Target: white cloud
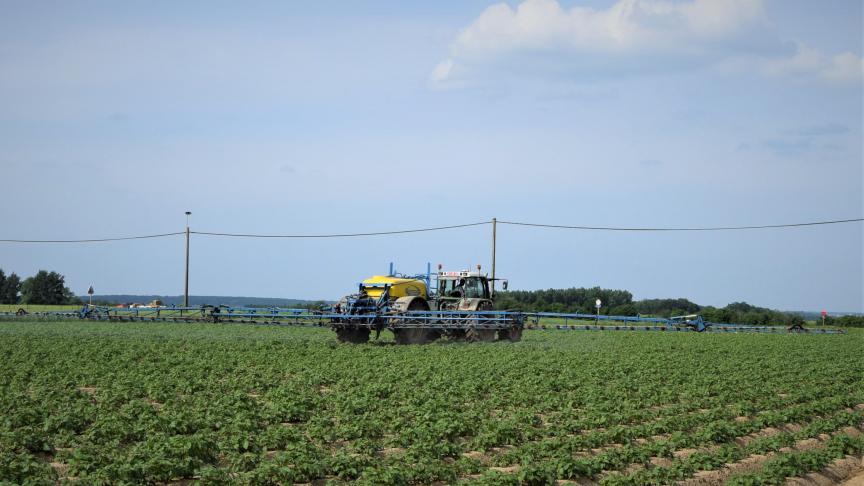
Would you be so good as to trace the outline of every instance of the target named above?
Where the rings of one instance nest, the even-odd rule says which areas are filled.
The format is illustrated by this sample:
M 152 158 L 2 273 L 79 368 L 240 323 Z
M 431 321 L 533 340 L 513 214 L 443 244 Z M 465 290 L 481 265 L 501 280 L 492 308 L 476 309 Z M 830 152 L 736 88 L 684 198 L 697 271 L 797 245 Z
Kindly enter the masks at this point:
M 849 52 L 831 57 L 810 48 L 780 39 L 766 24 L 762 0 L 694 0 L 687 2 L 659 0 L 621 0 L 604 11 L 577 5 L 565 10 L 556 0 L 525 0 L 514 9 L 506 3 L 492 5 L 459 34 L 452 45 L 450 56 L 437 65 L 432 75 L 433 83 L 444 84 L 479 76 L 492 70 L 502 70 L 528 75 L 565 75 L 569 76 L 631 73 L 710 65 L 738 65 L 773 75 L 809 75 L 834 80 L 860 79 L 861 75 L 861 58 Z
M 440 82 L 446 80 L 450 73 L 452 69 L 453 64 L 452 60 L 448 59 L 438 64 L 433 71 L 432 76 L 433 82 Z
M 850 52 L 846 52 L 841 54 L 836 55 L 831 58 L 830 63 L 822 72 L 824 78 L 842 81 L 847 80 L 860 80 L 864 75 L 864 59 Z
M 827 80 L 836 81 L 853 81 L 861 79 L 864 72 L 864 61 L 855 54 L 847 52 L 831 56 L 827 55 L 816 49 L 810 48 L 800 44 L 794 55 L 786 58 L 771 59 L 764 62 L 762 66 L 764 73 L 774 76 L 814 75 Z

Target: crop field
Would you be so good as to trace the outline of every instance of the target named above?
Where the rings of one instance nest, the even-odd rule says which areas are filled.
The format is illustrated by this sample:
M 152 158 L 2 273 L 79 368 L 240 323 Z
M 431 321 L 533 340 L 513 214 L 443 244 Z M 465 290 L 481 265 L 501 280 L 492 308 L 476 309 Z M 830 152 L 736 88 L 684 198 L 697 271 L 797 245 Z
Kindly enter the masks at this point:
M 520 343 L 438 343 L 422 346 L 393 346 L 387 333 L 381 342 L 362 345 L 338 344 L 330 330 L 218 324 L 71 322 L 0 322 L 0 483 L 187 483 L 224 484 L 357 483 L 372 484 L 593 484 L 777 484 L 798 476 L 838 482 L 860 473 L 864 442 L 864 333 L 854 330 L 844 336 L 528 331 Z
M 24 309 L 27 313 L 42 312 L 76 311 L 81 309 L 82 305 L 52 305 L 30 304 L 0 304 L 0 313 L 14 313 L 20 309 Z

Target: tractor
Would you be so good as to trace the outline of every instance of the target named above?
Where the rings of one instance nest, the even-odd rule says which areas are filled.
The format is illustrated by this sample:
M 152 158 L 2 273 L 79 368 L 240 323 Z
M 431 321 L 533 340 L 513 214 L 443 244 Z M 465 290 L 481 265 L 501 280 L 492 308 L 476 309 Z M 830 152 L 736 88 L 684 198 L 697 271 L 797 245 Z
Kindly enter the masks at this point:
M 428 269 L 425 275 L 408 276 L 395 274 L 392 269 L 387 276 L 374 276 L 360 283 L 358 293 L 344 297 L 334 306 L 333 311 L 346 317 L 333 319 L 332 325 L 340 341 L 358 343 L 367 342 L 372 331 L 376 330 L 376 338 L 382 329 L 389 328 L 393 333 L 398 344 L 425 343 L 444 337 L 454 340 L 481 341 L 493 341 L 497 339 L 516 341 L 521 340 L 522 322 L 493 310 L 492 279 L 482 273 L 479 264 L 476 271 L 443 271 L 440 264 L 434 276 Z M 501 283 L 506 290 L 508 284 L 506 280 Z

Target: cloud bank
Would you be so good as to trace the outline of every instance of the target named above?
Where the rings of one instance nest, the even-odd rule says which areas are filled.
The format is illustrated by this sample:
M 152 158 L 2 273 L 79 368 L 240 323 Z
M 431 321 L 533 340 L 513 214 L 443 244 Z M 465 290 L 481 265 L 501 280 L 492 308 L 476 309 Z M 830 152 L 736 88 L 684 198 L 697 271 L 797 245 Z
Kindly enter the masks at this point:
M 755 72 L 768 76 L 800 76 L 840 82 L 861 80 L 864 67 L 861 57 L 849 52 L 830 55 L 798 43 L 777 38 L 767 24 L 762 0 L 695 0 L 687 2 L 656 0 L 621 0 L 605 10 L 576 6 L 565 10 L 556 0 L 525 0 L 514 9 L 506 3 L 492 5 L 459 34 L 451 46 L 450 56 L 435 67 L 430 80 L 436 85 L 458 84 L 482 78 L 492 73 L 507 72 L 525 76 L 585 79 L 601 76 L 639 74 L 709 66 Z

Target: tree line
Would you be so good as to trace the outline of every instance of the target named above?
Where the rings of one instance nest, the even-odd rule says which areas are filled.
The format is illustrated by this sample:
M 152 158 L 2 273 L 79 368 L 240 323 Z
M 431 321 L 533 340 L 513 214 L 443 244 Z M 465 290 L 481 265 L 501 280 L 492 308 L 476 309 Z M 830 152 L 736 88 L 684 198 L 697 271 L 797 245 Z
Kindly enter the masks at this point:
M 65 276 L 53 271 L 39 270 L 36 274 L 23 280 L 14 272 L 8 275 L 0 268 L 0 304 L 36 304 L 43 305 L 76 304 L 82 302 L 65 284 Z
M 634 301 L 630 291 L 595 287 L 587 288 L 552 289 L 528 291 L 517 290 L 496 292 L 495 308 L 501 310 L 520 310 L 528 312 L 550 312 L 594 314 L 597 310 L 594 302 L 599 298 L 602 303 L 600 315 L 671 317 L 680 315 L 701 314 L 706 321 L 718 323 L 735 323 L 757 325 L 784 325 L 789 326 L 806 322 L 800 313 L 785 312 L 754 306 L 745 302 L 735 302 L 721 308 L 700 305 L 683 298 L 667 299 L 646 299 Z M 826 324 L 853 327 L 864 327 L 864 316 L 842 316 L 826 320 Z

